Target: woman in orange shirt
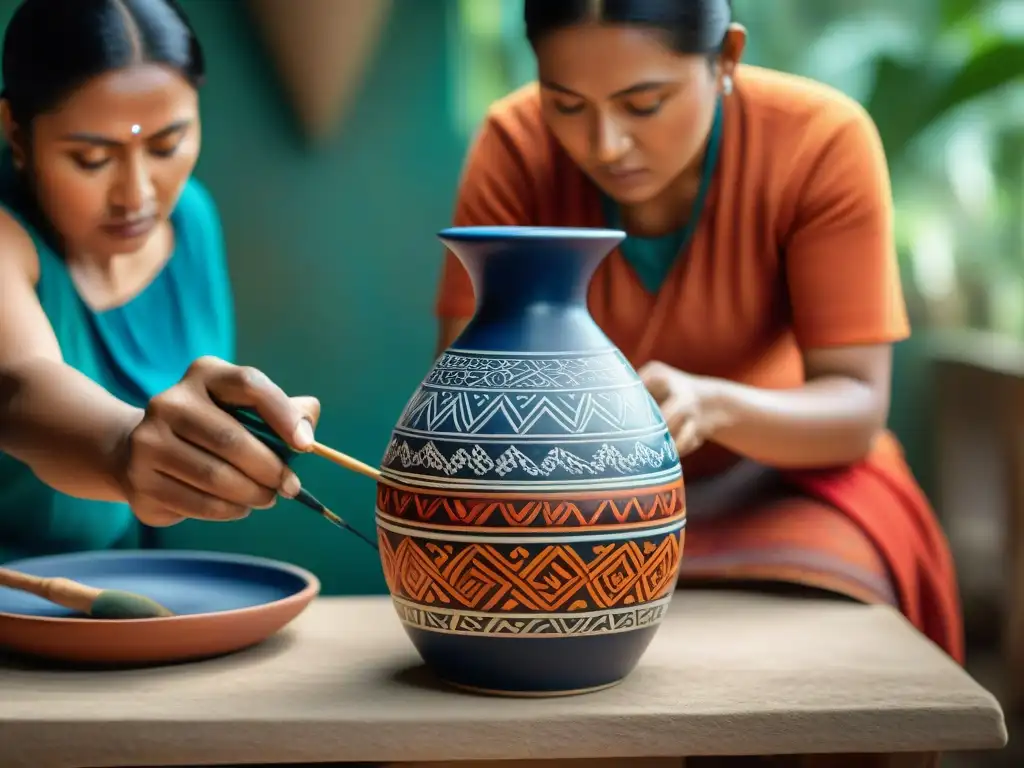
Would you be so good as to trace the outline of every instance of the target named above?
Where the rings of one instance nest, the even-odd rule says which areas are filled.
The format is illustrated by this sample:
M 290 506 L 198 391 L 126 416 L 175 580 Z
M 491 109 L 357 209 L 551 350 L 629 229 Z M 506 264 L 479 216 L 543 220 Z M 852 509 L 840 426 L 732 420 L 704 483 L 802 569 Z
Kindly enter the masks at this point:
M 628 238 L 602 265 L 590 286 L 589 305 L 596 322 L 637 368 L 663 412 L 683 457 L 690 517 L 681 584 L 767 584 L 816 589 L 866 602 L 892 604 L 959 662 L 963 653 L 959 605 L 947 543 L 886 425 L 890 398 L 892 344 L 909 336 L 893 240 L 890 182 L 879 136 L 861 106 L 828 87 L 797 77 L 740 64 L 747 32 L 732 21 L 730 0 L 609 1 L 525 0 L 526 31 L 536 55 L 539 79 L 492 105 L 467 160 L 454 217 L 454 225 L 610 226 L 626 230 Z M 437 305 L 441 350 L 451 344 L 474 312 L 474 290 L 462 265 L 449 252 L 445 260 Z

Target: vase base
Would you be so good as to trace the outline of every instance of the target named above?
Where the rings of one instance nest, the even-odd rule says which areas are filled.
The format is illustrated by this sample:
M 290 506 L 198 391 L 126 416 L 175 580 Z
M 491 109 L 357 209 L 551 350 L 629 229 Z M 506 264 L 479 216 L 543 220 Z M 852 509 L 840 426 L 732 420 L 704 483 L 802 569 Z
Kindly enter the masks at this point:
M 584 688 L 561 690 L 544 690 L 536 691 L 491 689 L 454 682 L 442 678 L 441 682 L 451 687 L 470 693 L 487 696 L 507 698 L 524 698 L 528 699 L 541 698 L 552 698 L 591 694 L 612 688 L 620 684 L 623 680 L 621 679 L 599 685 Z
M 597 691 L 617 685 L 633 671 L 658 628 L 655 623 L 638 629 L 600 635 L 559 637 L 520 637 L 468 636 L 427 630 L 406 625 L 405 629 L 431 673 L 444 684 L 470 692 L 507 698 L 543 698 L 579 695 Z

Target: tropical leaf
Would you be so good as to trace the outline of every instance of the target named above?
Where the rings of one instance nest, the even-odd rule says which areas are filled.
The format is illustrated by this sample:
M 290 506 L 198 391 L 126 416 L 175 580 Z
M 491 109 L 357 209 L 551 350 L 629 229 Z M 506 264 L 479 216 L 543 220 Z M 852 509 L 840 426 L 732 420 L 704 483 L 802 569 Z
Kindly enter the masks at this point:
M 929 105 L 929 96 L 935 86 L 927 80 L 934 76 L 932 69 L 881 54 L 875 61 L 874 87 L 863 105 L 875 122 L 881 136 L 888 160 L 894 164 L 912 140 L 926 125 L 923 120 Z
M 864 105 L 877 124 L 890 162 L 896 162 L 919 135 L 960 108 L 1007 85 L 1018 82 L 1024 69 L 1024 42 L 1000 41 L 975 52 L 959 67 L 954 68 L 947 74 L 926 60 L 910 64 L 887 55 L 879 56 L 876 62 L 874 89 Z
M 944 27 L 952 27 L 957 26 L 972 17 L 987 9 L 990 4 L 989 0 L 942 0 L 939 4 L 941 21 Z
M 940 119 L 949 112 L 966 103 L 1011 83 L 1019 82 L 1024 72 L 1024 41 L 1007 41 L 995 42 L 977 53 L 967 62 L 935 97 L 930 108 L 923 117 L 931 122 Z

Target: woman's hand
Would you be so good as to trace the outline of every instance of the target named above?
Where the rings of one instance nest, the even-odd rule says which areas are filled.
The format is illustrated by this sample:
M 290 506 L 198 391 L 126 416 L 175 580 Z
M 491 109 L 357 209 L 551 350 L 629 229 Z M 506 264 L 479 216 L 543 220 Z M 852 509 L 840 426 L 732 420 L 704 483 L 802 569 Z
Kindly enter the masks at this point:
M 689 374 L 659 362 L 650 362 L 640 368 L 639 375 L 659 407 L 681 457 L 693 452 L 698 448 L 728 421 L 725 413 L 716 404 L 714 380 Z
M 313 431 L 320 414 L 320 403 L 313 397 L 290 398 L 257 369 L 236 366 L 210 356 L 194 362 L 180 382 L 151 400 L 140 420 L 125 440 L 119 463 L 121 485 L 136 517 L 145 524 L 161 527 L 172 525 L 186 518 L 221 521 L 245 518 L 252 509 L 272 506 L 278 494 L 292 498 L 301 488 L 299 480 L 270 449 L 263 445 L 236 420 L 215 403 L 253 407 L 276 433 L 299 451 L 308 450 L 314 441 Z

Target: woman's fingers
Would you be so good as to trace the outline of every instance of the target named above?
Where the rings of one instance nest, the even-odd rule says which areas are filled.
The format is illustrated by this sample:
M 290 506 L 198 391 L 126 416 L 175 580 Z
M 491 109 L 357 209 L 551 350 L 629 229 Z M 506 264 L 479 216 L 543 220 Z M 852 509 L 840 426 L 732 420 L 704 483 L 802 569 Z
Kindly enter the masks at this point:
M 131 504 L 132 512 L 140 522 L 151 527 L 158 528 L 170 527 L 179 523 L 187 518 L 156 503 L 150 497 L 141 497 Z
M 290 398 L 293 403 L 310 423 L 314 430 L 318 423 L 321 413 L 321 406 L 320 402 L 317 398 L 310 396 L 295 396 Z
M 692 414 L 690 410 L 687 406 L 687 402 L 675 396 L 670 396 L 659 406 L 664 420 L 670 433 L 674 436 L 678 433 L 691 418 Z
M 680 456 L 684 456 L 694 451 L 703 444 L 703 438 L 700 432 L 698 418 L 690 406 L 691 400 L 673 395 L 666 399 L 660 407 L 669 432 Z
M 146 494 L 147 499 L 143 513 L 150 511 L 156 516 L 160 515 L 214 521 L 229 521 L 243 519 L 251 513 L 247 506 L 232 503 L 213 495 L 204 492 L 186 483 L 163 473 L 155 472 L 150 479 Z
M 216 521 L 225 521 L 242 519 L 248 516 L 250 510 L 243 506 L 232 504 L 198 490 L 193 487 L 174 478 L 159 472 L 154 472 L 147 476 L 144 484 L 137 489 L 131 505 L 133 513 L 144 524 L 154 527 L 167 527 L 188 519 L 196 519 Z
M 171 435 L 155 460 L 154 469 L 190 486 L 197 490 L 245 508 L 266 508 L 272 506 L 277 497 L 277 487 L 260 484 L 230 463 L 192 444 Z
M 662 364 L 653 362 L 640 367 L 638 373 L 642 382 L 656 402 L 660 405 L 670 398 L 671 394 L 670 380 Z
M 292 498 L 302 489 L 299 480 L 275 452 L 247 430 L 225 407 L 231 405 L 255 408 L 268 426 L 296 449 L 307 450 L 313 443 L 313 429 L 320 416 L 320 401 L 310 397 L 291 398 L 259 371 L 208 357 L 196 361 L 178 384 L 151 400 L 141 423 L 133 430 L 126 472 L 133 508 L 140 519 L 152 525 L 171 525 L 183 518 L 230 520 L 244 518 L 251 509 L 272 506 L 278 493 Z
M 700 435 L 696 420 L 688 419 L 678 431 L 673 433 L 674 441 L 677 452 L 681 458 L 693 452 L 703 444 L 703 440 Z
M 235 366 L 215 358 L 202 358 L 194 363 L 185 380 L 193 379 L 204 387 L 207 394 L 214 400 L 229 405 L 250 407 L 256 410 L 270 428 L 296 450 L 308 451 L 314 441 L 313 426 L 319 417 L 319 403 L 313 406 L 313 398 L 292 399 L 265 375 L 255 368 Z
M 188 388 L 176 387 L 152 400 L 148 409 L 147 418 L 137 430 L 137 440 L 148 442 L 153 453 L 152 460 L 159 465 L 170 460 L 168 454 L 179 450 L 181 442 L 188 443 L 231 465 L 255 483 L 266 488 L 278 489 L 285 495 L 293 495 L 299 489 L 286 487 L 283 462 L 265 445 L 247 431 L 240 422 L 206 397 Z M 211 481 L 206 470 L 200 470 L 198 474 L 186 480 L 206 486 Z M 189 459 L 183 456 L 177 462 L 179 476 Z

